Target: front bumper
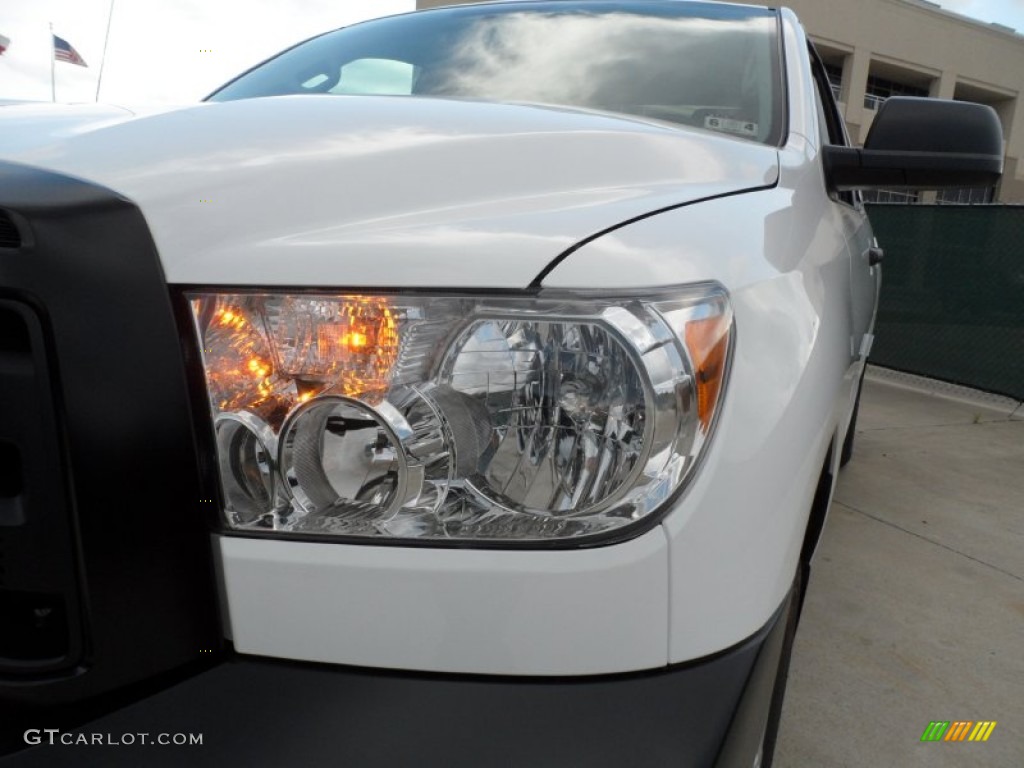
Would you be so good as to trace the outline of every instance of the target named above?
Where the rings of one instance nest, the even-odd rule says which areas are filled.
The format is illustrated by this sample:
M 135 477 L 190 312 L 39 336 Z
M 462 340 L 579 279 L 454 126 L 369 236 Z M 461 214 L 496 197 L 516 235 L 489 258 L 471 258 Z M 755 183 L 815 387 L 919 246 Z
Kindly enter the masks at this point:
M 44 743 L 0 760 L 1 768 L 55 768 L 85 765 L 122 766 L 341 766 L 363 768 L 410 766 L 564 768 L 575 765 L 590 768 L 752 766 L 766 723 L 793 602 L 789 599 L 768 624 L 752 638 L 714 657 L 646 673 L 584 678 L 532 678 L 428 675 L 276 661 L 240 655 L 169 689 L 68 733 L 50 745 L 43 733 Z M 202 734 L 202 745 L 141 745 L 138 734 Z

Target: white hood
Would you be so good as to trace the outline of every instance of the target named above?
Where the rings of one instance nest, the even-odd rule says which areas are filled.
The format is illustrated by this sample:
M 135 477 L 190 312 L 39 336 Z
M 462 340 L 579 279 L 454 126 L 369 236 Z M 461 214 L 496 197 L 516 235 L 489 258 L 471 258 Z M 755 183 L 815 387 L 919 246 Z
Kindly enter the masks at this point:
M 524 287 L 558 255 L 584 239 L 627 220 L 666 207 L 774 184 L 779 174 L 775 149 L 704 132 L 603 114 L 543 107 L 394 97 L 291 96 L 207 104 L 143 115 L 112 107 L 11 106 L 0 108 L 0 158 L 73 175 L 108 187 L 137 203 L 147 219 L 170 283 L 363 287 Z
M 35 148 L 123 122 L 144 115 L 167 111 L 173 107 L 154 108 L 143 110 L 108 104 L 56 104 L 50 102 L 6 100 L 0 102 L 0 155 L 6 159 L 12 159 Z

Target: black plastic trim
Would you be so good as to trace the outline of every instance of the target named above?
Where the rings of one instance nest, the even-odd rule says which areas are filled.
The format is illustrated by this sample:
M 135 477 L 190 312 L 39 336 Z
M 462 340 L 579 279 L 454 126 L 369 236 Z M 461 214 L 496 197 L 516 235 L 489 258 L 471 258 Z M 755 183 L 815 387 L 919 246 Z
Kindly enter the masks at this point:
M 21 231 L 13 217 L 7 211 L 0 209 L 0 249 L 16 249 L 22 247 L 22 236 Z
M 203 733 L 203 746 L 38 746 L 0 761 L 3 768 L 79 766 L 84 758 L 105 766 L 208 766 L 243 765 L 255 768 L 287 765 L 377 768 L 407 766 L 564 768 L 568 766 L 662 768 L 750 768 L 768 715 L 793 606 L 792 592 L 768 623 L 750 639 L 711 657 L 646 672 L 577 678 L 466 676 L 376 670 L 281 661 L 241 656 L 159 694 L 76 730 L 85 734 Z
M 828 145 L 822 149 L 827 178 L 831 187 L 838 190 L 882 188 L 939 189 L 951 187 L 993 186 L 1003 173 L 1003 161 L 1001 156 L 980 154 L 876 150 Z
M 61 402 L 53 395 L 56 372 L 44 308 L 11 299 L 0 283 L 0 453 L 4 458 L 4 488 L 0 492 L 0 631 L 0 678 L 41 679 L 72 671 L 89 657 L 80 574 L 81 563 L 75 542 L 76 521 L 71 513 L 67 445 L 60 430 Z
M 943 99 L 911 97 L 891 97 L 884 102 L 875 118 L 863 149 L 830 145 L 824 146 L 823 157 L 828 184 L 835 190 L 882 187 L 937 189 L 949 187 L 992 186 L 997 183 L 1003 171 L 1003 135 L 998 115 L 991 106 Z
M 217 653 L 222 645 L 209 532 L 200 500 L 208 495 L 200 478 L 180 341 L 165 277 L 145 220 L 136 206 L 111 190 L 72 177 L 16 163 L 0 162 L 0 206 L 18 224 L 23 246 L 0 251 L 0 299 L 38 321 L 30 346 L 36 370 L 46 371 L 40 403 L 52 403 L 53 420 L 45 429 L 60 448 L 60 461 L 38 462 L 23 473 L 25 498 L 54 489 L 67 489 L 66 522 L 71 545 L 65 559 L 74 574 L 65 594 L 80 594 L 81 652 L 70 667 L 49 668 L 45 678 L 0 668 L 0 722 L 10 723 L 14 714 L 49 722 L 93 699 L 186 667 Z M 26 539 L 18 572 L 5 568 L 16 601 L 53 575 L 50 565 L 31 566 L 34 543 Z M 37 514 L 57 515 L 55 503 Z M 24 526 L 7 527 L 6 539 Z
M 789 106 L 790 92 L 788 74 L 788 64 L 785 49 L 785 36 L 784 21 L 781 7 L 773 8 L 776 22 L 779 92 L 779 103 L 776 109 L 776 118 L 779 124 L 779 138 L 776 144 L 777 149 L 781 149 L 786 146 L 789 140 L 791 123 Z

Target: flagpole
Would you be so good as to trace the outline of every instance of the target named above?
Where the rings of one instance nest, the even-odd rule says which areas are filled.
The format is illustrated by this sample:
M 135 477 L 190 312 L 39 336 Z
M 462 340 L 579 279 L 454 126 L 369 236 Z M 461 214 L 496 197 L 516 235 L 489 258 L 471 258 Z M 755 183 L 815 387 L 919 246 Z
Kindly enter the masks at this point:
M 51 46 L 51 98 L 52 102 L 56 102 L 55 89 L 55 51 L 54 44 L 53 25 L 50 21 L 49 26 Z
M 111 26 L 113 9 L 115 0 L 110 0 L 108 15 L 108 20 L 104 42 L 96 89 L 95 100 L 97 103 L 98 101 L 103 74 L 105 61 Z

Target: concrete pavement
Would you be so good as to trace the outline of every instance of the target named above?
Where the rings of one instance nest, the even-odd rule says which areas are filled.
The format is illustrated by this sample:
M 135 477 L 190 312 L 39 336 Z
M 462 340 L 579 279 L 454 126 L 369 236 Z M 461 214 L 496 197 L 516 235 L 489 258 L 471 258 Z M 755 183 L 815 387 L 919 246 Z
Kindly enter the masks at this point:
M 977 766 L 1004 768 L 1024 767 L 1024 406 L 992 397 L 952 399 L 917 388 L 922 383 L 872 370 L 865 382 L 853 460 L 840 475 L 823 538 L 815 559 L 806 604 L 795 646 L 775 765 L 779 768 L 853 768 Z M 931 720 L 994 720 L 998 723 L 987 743 L 921 743 L 920 737 Z

